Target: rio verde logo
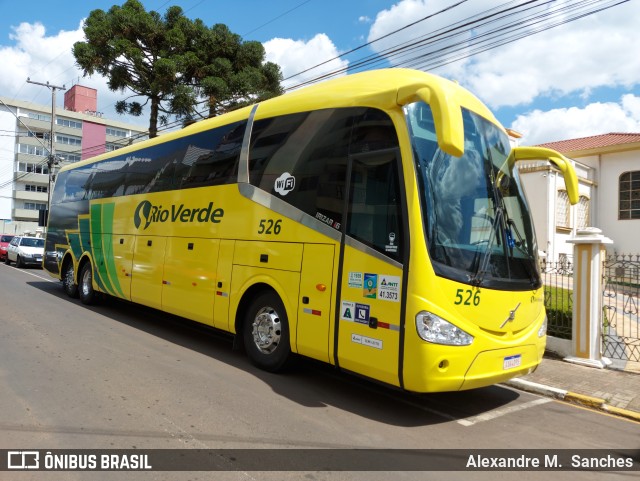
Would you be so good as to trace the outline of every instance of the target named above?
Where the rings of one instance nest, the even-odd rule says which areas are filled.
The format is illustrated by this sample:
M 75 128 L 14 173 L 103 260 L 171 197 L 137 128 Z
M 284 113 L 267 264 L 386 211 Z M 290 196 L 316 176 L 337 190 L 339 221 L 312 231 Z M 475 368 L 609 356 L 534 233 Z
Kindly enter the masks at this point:
M 140 203 L 136 208 L 134 215 L 134 224 L 136 228 L 144 230 L 153 223 L 179 222 L 184 223 L 192 223 L 196 222 L 203 223 L 209 222 L 214 223 L 220 223 L 224 215 L 224 210 L 221 208 L 214 208 L 214 202 L 209 202 L 208 206 L 197 208 L 188 208 L 183 204 L 175 205 L 165 208 L 161 205 L 153 205 L 150 201 L 146 200 Z

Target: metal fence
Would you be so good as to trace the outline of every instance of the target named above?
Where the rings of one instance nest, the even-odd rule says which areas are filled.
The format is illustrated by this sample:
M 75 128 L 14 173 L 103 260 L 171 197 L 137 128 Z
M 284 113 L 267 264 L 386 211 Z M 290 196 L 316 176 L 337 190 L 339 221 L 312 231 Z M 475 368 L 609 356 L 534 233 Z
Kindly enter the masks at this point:
M 608 255 L 603 262 L 602 297 L 603 314 L 602 319 L 602 356 L 609 358 L 627 361 L 640 362 L 640 320 L 639 316 L 640 294 L 640 255 Z M 557 338 L 572 339 L 573 279 L 573 263 L 570 256 L 563 256 L 556 262 L 542 262 L 541 266 L 544 288 L 544 297 L 548 320 L 548 334 Z
M 640 348 L 639 311 L 638 307 L 640 296 L 640 255 L 617 255 L 607 257 L 603 265 L 603 356 L 614 359 L 619 359 L 629 361 L 640 362 Z
M 547 333 L 552 336 L 564 339 L 571 339 L 572 335 L 573 282 L 573 265 L 569 257 L 565 256 L 560 258 L 558 262 L 551 262 L 543 261 L 541 264 L 541 270 L 544 288 L 544 304 L 547 312 L 548 324 Z

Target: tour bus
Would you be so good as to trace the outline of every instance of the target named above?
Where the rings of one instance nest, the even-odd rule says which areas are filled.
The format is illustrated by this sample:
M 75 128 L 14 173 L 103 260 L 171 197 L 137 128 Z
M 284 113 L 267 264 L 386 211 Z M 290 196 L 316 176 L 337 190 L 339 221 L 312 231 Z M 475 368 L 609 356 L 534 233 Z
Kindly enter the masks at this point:
M 244 348 L 252 363 L 274 373 L 286 367 L 293 356 L 305 356 L 413 392 L 456 391 L 486 386 L 532 372 L 541 361 L 546 341 L 546 319 L 534 227 L 516 163 L 521 160 L 549 160 L 562 172 L 571 203 L 577 200 L 577 177 L 570 161 L 551 149 L 510 146 L 508 134 L 482 102 L 458 84 L 424 72 L 406 69 L 383 69 L 333 79 L 197 123 L 183 129 L 61 168 L 53 190 L 43 267 L 62 282 L 67 294 L 88 304 L 100 297 L 112 296 L 194 320 L 235 335 L 234 345 Z

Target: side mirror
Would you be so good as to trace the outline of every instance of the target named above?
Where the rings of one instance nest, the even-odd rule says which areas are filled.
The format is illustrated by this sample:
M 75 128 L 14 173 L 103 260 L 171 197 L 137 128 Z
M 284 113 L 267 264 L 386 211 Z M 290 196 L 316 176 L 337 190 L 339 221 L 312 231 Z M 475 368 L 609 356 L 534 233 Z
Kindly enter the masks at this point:
M 430 85 L 422 84 L 418 86 L 412 85 L 399 90 L 397 99 L 398 105 L 404 105 L 421 100 L 430 106 L 432 111 L 438 145 L 442 151 L 455 157 L 461 157 L 464 152 L 464 128 L 461 109 L 458 101 L 454 98 L 454 94 L 437 82 Z
M 512 168 L 516 162 L 526 160 L 549 160 L 562 172 L 569 200 L 572 205 L 577 204 L 579 197 L 577 176 L 574 168 L 570 160 L 557 151 L 551 149 L 540 147 L 524 147 L 516 147 L 512 149 L 508 159 L 509 168 Z

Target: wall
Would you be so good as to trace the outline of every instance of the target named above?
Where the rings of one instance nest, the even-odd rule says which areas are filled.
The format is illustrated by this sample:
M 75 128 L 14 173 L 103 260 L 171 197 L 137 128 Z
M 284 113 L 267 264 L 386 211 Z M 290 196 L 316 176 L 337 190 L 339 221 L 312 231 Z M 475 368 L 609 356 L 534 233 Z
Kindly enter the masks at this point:
M 11 219 L 12 197 L 14 166 L 16 143 L 15 133 L 16 129 L 16 117 L 2 105 L 0 105 L 0 134 L 0 219 Z
M 538 250 L 547 254 L 550 246 L 549 214 L 549 196 L 548 192 L 549 172 L 546 166 L 544 170 L 538 170 L 534 168 L 528 171 L 526 169 L 520 172 L 521 181 L 532 213 L 537 240 Z
M 106 128 L 105 124 L 98 124 L 85 120 L 83 121 L 82 136 L 82 160 L 101 154 L 105 152 Z
M 618 204 L 619 182 L 620 175 L 628 171 L 640 170 L 640 152 L 636 151 L 613 153 L 603 155 L 601 162 L 599 193 L 599 227 L 605 235 L 614 241 L 613 246 L 608 246 L 608 250 L 621 254 L 637 254 L 640 250 L 640 219 L 626 220 L 619 220 Z

